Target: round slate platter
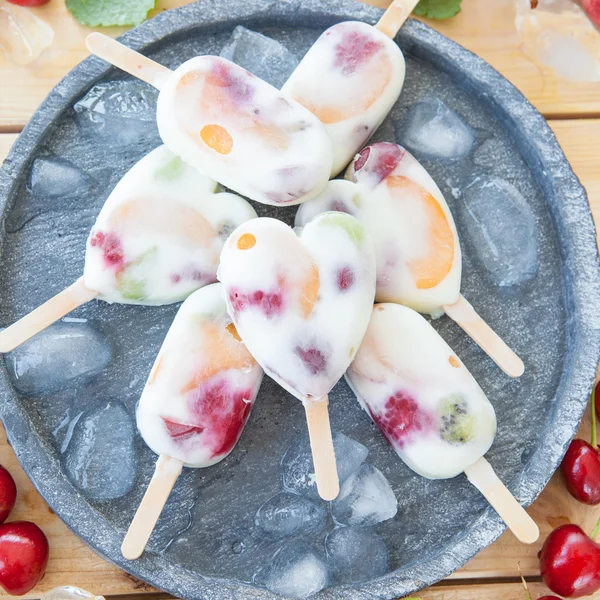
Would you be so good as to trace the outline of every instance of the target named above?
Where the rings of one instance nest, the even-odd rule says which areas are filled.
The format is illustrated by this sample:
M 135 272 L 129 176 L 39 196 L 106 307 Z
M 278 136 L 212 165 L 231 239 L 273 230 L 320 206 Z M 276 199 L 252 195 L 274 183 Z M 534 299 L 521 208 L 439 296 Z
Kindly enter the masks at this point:
M 457 219 L 464 255 L 463 294 L 524 360 L 527 372 L 518 380 L 510 380 L 445 316 L 433 323 L 474 374 L 494 404 L 499 420 L 498 436 L 487 458 L 523 505 L 529 505 L 546 485 L 578 427 L 595 375 L 600 349 L 600 279 L 595 233 L 585 194 L 544 120 L 516 89 L 484 62 L 421 23 L 410 20 L 396 38 L 407 58 L 407 80 L 401 98 L 374 139 L 402 142 L 402 123 L 408 107 L 431 95 L 441 99 L 460 114 L 476 136 L 470 154 L 457 161 L 441 161 L 417 154 L 444 192 Z M 63 472 L 70 442 L 63 425 L 76 416 L 118 405 L 130 420 L 153 359 L 178 307 L 126 307 L 93 302 L 73 313 L 109 338 L 113 359 L 96 379 L 51 393 L 17 394 L 1 368 L 0 413 L 17 456 L 39 491 L 68 526 L 102 556 L 140 578 L 181 598 L 221 600 L 276 597 L 251 581 L 280 545 L 257 534 L 253 519 L 259 506 L 282 489 L 280 460 L 291 442 L 306 435 L 301 405 L 267 379 L 239 447 L 223 462 L 206 470 L 186 470 L 175 488 L 144 557 L 129 563 L 119 554 L 123 536 L 151 476 L 155 458 L 136 434 L 131 451 L 136 467 L 132 489 L 122 497 L 107 501 L 78 489 Z M 133 163 L 160 142 L 151 120 L 130 139 L 112 139 L 96 135 L 72 108 L 98 81 L 130 86 L 130 78 L 92 57 L 74 69 L 49 95 L 15 144 L 0 174 L 0 207 L 3 219 L 0 297 L 0 325 L 5 326 L 81 276 L 86 235 L 111 188 Z M 412 473 L 393 453 L 341 382 L 331 394 L 332 427 L 368 447 L 368 462 L 383 471 L 400 502 L 397 517 L 376 527 L 390 550 L 390 574 L 347 586 L 334 583 L 317 595 L 324 599 L 393 598 L 409 594 L 450 574 L 498 537 L 505 528 L 499 518 L 462 476 L 450 481 L 428 481 Z M 238 23 L 276 38 L 300 58 L 320 33 L 331 24 L 350 19 L 375 23 L 382 12 L 357 2 L 304 0 L 265 2 L 261 0 L 208 0 L 164 13 L 124 35 L 122 41 L 172 68 L 196 54 L 220 52 Z M 534 215 L 537 268 L 535 276 L 520 285 L 498 287 L 479 261 L 466 227 L 462 192 L 477 177 L 499 177 L 516 186 Z M 83 170 L 90 181 L 86 193 L 40 201 L 28 186 L 32 161 L 39 156 L 60 156 Z M 258 206 L 258 213 L 293 221 L 295 210 Z M 322 553 L 323 534 L 303 539 Z M 149 87 L 140 93 L 151 105 L 157 95 Z

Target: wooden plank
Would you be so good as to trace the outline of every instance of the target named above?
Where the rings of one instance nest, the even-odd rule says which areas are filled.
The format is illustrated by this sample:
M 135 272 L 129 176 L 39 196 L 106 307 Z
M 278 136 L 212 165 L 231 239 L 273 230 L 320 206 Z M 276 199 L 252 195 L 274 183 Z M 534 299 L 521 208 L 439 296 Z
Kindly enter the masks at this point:
M 540 68 L 525 55 L 515 27 L 515 0 L 464 0 L 462 13 L 447 22 L 431 21 L 429 24 L 482 57 L 514 83 L 546 116 L 600 116 L 600 86 L 596 83 L 576 83 L 560 79 L 549 68 Z M 30 66 L 22 67 L 4 63 L 0 53 L 2 72 L 0 79 L 0 131 L 11 132 L 20 130 L 49 91 L 67 72 L 89 54 L 84 45 L 84 36 L 92 30 L 78 25 L 66 9 L 63 0 L 54 0 L 46 6 L 34 9 L 34 13 L 47 22 L 57 31 L 52 47 Z M 155 14 L 166 9 L 187 4 L 191 0 L 158 0 Z M 104 32 L 115 36 L 123 32 L 124 28 L 107 28 Z M 389 0 L 367 0 L 373 5 L 384 7 L 389 4 Z
M 38 523 L 50 537 L 52 551 L 47 576 L 34 592 L 38 595 L 55 586 L 69 584 L 86 588 L 95 593 L 104 595 L 149 593 L 152 588 L 116 569 L 90 551 L 50 510 L 34 489 L 19 465 L 1 429 L 0 434 L 0 460 L 15 476 L 21 494 L 13 517 L 32 520 Z M 550 123 L 575 171 L 588 191 L 591 205 L 596 218 L 600 220 L 600 171 L 597 158 L 600 154 L 600 120 L 575 120 Z M 465 567 L 451 577 L 457 580 L 492 578 L 516 578 L 518 562 L 528 577 L 539 575 L 537 555 L 541 542 L 530 547 L 520 544 L 509 532 L 494 544 L 482 552 Z M 557 474 L 547 488 L 529 511 L 540 526 L 543 540 L 552 529 L 561 523 L 574 522 L 590 531 L 600 514 L 600 508 L 590 508 L 579 504 L 568 495 Z M 450 585 L 447 580 L 442 587 L 436 586 L 420 595 L 424 600 L 519 599 L 523 598 L 522 591 L 517 584 L 479 585 L 468 586 Z M 17 135 L 2 134 L 0 138 L 0 161 L 4 158 Z M 589 440 L 589 420 L 582 425 L 581 435 Z M 533 585 L 534 592 L 542 593 L 541 587 Z

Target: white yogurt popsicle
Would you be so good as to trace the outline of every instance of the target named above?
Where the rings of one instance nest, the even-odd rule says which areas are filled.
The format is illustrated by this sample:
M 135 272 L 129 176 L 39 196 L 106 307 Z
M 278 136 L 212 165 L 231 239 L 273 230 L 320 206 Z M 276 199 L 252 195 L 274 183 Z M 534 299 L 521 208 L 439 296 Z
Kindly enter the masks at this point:
M 281 221 L 261 217 L 245 224 L 235 230 L 223 248 L 218 276 L 224 287 L 230 313 L 240 335 L 253 355 L 266 372 L 288 391 L 304 402 L 317 401 L 326 396 L 345 371 L 360 344 L 368 323 L 374 296 L 375 274 L 374 256 L 370 240 L 360 222 L 348 215 L 337 213 L 326 213 L 313 220 L 297 234 Z
M 130 304 L 163 304 L 181 301 L 198 288 L 216 281 L 216 273 L 222 246 L 232 230 L 245 221 L 256 217 L 256 213 L 247 201 L 231 193 L 217 193 L 217 184 L 172 154 L 164 145 L 150 153 L 135 165 L 114 188 L 100 213 L 87 242 L 84 282 L 88 289 L 96 291 L 101 300 Z
M 374 307 L 372 317 L 362 345 L 346 374 L 346 378 L 362 406 L 385 436 L 401 459 L 415 472 L 430 479 L 451 478 L 461 473 L 485 454 L 492 444 L 496 430 L 496 420 L 493 407 L 475 380 L 453 351 L 421 315 L 407 307 L 395 304 L 379 304 Z
M 539 528 L 499 478 L 484 456 L 492 444 L 496 433 L 496 419 L 494 409 L 473 377 L 451 349 L 423 317 L 408 307 L 386 303 L 375 305 L 367 332 L 360 348 L 345 377 L 361 405 L 384 435 L 400 458 L 416 473 L 430 479 L 452 478 L 464 472 L 469 480 L 485 497 L 520 541 L 531 544 L 539 538 Z
M 459 297 L 461 278 L 461 252 L 455 223 L 443 195 L 429 174 L 411 154 L 396 144 L 382 142 L 366 147 L 355 159 L 348 169 L 347 177 L 353 181 L 331 181 L 325 191 L 299 209 L 295 223 L 301 227 L 322 211 L 337 210 L 351 214 L 361 221 L 373 240 L 377 265 L 377 301 L 401 303 L 420 312 L 438 316 L 444 312 L 443 306 L 454 304 Z
M 240 437 L 248 419 L 262 380 L 263 372 L 241 341 L 227 312 L 221 286 L 217 283 L 196 291 L 183 303 L 165 339 L 143 391 L 136 414 L 138 428 L 145 442 L 159 456 L 153 476 L 122 544 L 122 554 L 129 560 L 137 559 L 142 554 L 171 491 L 184 466 L 197 468 L 208 467 L 224 459 L 233 449 Z
M 235 191 L 261 203 L 276 205 L 298 204 L 318 194 L 326 185 L 331 170 L 332 147 L 324 127 L 313 114 L 290 97 L 228 60 L 212 56 L 200 56 L 185 62 L 162 83 L 157 108 L 157 119 L 160 136 L 169 149 L 202 172 Z
M 324 124 L 333 146 L 333 165 L 330 174 L 335 175 L 340 172 L 377 129 L 396 101 L 402 89 L 405 76 L 405 63 L 403 55 L 396 43 L 377 28 L 361 22 L 342 22 L 327 29 L 309 50 L 282 89 L 317 116 Z
M 227 312 L 220 284 L 213 284 L 195 292 L 182 305 L 166 337 L 137 407 L 137 424 L 144 441 L 157 454 L 172 457 L 191 467 L 207 467 L 221 460 L 230 453 L 241 435 L 260 387 L 263 372 L 241 341 Z

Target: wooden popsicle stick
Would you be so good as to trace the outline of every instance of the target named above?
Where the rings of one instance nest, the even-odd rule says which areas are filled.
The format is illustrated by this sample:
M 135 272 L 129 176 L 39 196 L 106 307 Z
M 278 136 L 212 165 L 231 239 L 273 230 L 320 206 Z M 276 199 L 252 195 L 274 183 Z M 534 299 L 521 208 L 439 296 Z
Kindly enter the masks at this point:
M 390 6 L 386 10 L 384 14 L 375 26 L 378 29 L 387 36 L 393 39 L 396 35 L 402 26 L 409 17 L 420 0 L 394 0 Z
M 0 353 L 10 352 L 76 308 L 95 298 L 99 293 L 89 289 L 84 285 L 83 277 L 73 284 L 10 326 L 0 332 Z
M 328 411 L 328 398 L 327 396 L 320 401 L 316 402 L 304 402 L 315 473 L 317 489 L 320 497 L 327 501 L 333 500 L 338 496 L 340 488 Z
M 183 468 L 183 463 L 179 460 L 161 454 L 157 461 L 154 474 L 132 521 L 121 547 L 122 555 L 129 560 L 136 560 L 142 555 L 169 496 Z
M 524 363 L 518 356 L 491 328 L 477 313 L 472 306 L 461 294 L 456 303 L 442 307 L 447 315 L 459 325 L 506 374 L 513 378 L 520 377 L 524 371 Z
M 468 479 L 482 494 L 505 522 L 508 527 L 521 542 L 531 544 L 538 540 L 540 533 L 537 525 L 502 482 L 497 475 L 488 461 L 483 457 L 464 471 Z
M 98 32 L 93 32 L 86 37 L 86 45 L 90 52 L 135 77 L 146 82 L 160 90 L 165 81 L 172 74 L 171 70 L 122 44 L 112 38 Z

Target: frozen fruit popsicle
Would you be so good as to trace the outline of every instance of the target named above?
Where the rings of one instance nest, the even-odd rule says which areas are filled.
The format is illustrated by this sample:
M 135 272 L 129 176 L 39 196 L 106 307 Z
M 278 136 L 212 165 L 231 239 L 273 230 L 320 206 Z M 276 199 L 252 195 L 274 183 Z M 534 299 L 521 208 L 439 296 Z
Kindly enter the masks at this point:
M 496 431 L 496 417 L 492 406 L 475 380 L 460 360 L 425 319 L 410 308 L 392 303 L 375 305 L 367 332 L 360 348 L 346 375 L 346 379 L 362 406 L 385 436 L 401 459 L 419 475 L 432 479 L 452 478 L 463 472 L 484 495 L 521 541 L 532 544 L 539 536 L 539 529 L 498 478 L 483 456 L 492 445 Z
M 294 205 L 313 197 L 325 187 L 331 170 L 332 146 L 323 124 L 312 113 L 290 97 L 226 59 L 213 56 L 199 56 L 186 62 L 173 72 L 98 32 L 88 36 L 88 48 L 97 55 L 160 89 L 157 108 L 157 121 L 161 138 L 171 151 L 202 172 L 235 191 L 261 203 L 276 205 Z
M 256 217 L 256 213 L 247 201 L 231 193 L 217 193 L 217 184 L 172 154 L 164 145 L 144 157 L 119 182 L 106 201 L 88 238 L 84 274 L 80 280 L 0 334 L 0 351 L 8 352 L 78 306 L 96 297 L 107 302 L 150 305 L 179 302 L 199 288 L 215 281 L 221 249 L 230 232 L 243 222 Z
M 335 497 L 339 489 L 327 412 L 327 395 L 349 365 L 360 344 L 369 320 L 375 291 L 375 262 L 371 242 L 360 222 L 351 216 L 339 213 L 325 213 L 313 220 L 297 234 L 289 227 L 275 219 L 259 218 L 236 229 L 224 246 L 218 276 L 224 287 L 230 314 L 242 339 L 266 373 L 303 403 L 307 413 L 319 493 L 326 499 Z M 330 468 L 329 475 L 322 474 L 324 452 L 329 452 L 326 466 Z M 314 448 L 318 442 L 327 443 L 327 448 Z M 312 428 L 320 423 L 322 428 L 320 433 Z
M 401 51 L 393 39 L 419 0 L 394 0 L 375 27 L 361 22 L 342 22 L 327 29 L 309 50 L 282 89 L 317 116 L 324 124 L 332 142 L 333 154 L 332 177 L 340 172 L 377 129 L 400 95 L 405 77 L 405 62 Z
M 340 172 L 377 129 L 400 95 L 405 77 L 405 62 L 401 51 L 395 42 L 376 28 L 361 22 L 342 22 L 327 29 L 309 50 L 282 89 L 317 116 L 325 126 L 333 147 L 332 177 Z
M 366 147 L 359 153 L 349 167 L 346 176 L 350 181 L 332 181 L 319 196 L 302 206 L 297 213 L 296 224 L 301 226 L 322 211 L 337 210 L 351 214 L 361 221 L 373 239 L 377 265 L 377 301 L 399 303 L 436 317 L 445 312 L 461 326 L 507 374 L 516 378 L 523 373 L 523 362 L 484 322 L 460 293 L 461 277 L 461 252 L 456 228 L 452 215 L 440 190 L 424 168 L 408 151 L 396 144 L 381 142 Z
M 228 314 L 220 283 L 196 291 L 182 305 L 164 341 L 139 402 L 136 416 L 139 430 L 145 442 L 159 457 L 155 474 L 121 548 L 126 559 L 135 559 L 141 555 L 170 492 L 183 466 L 198 468 L 210 466 L 222 460 L 231 452 L 241 435 L 260 387 L 263 372 L 241 341 Z

